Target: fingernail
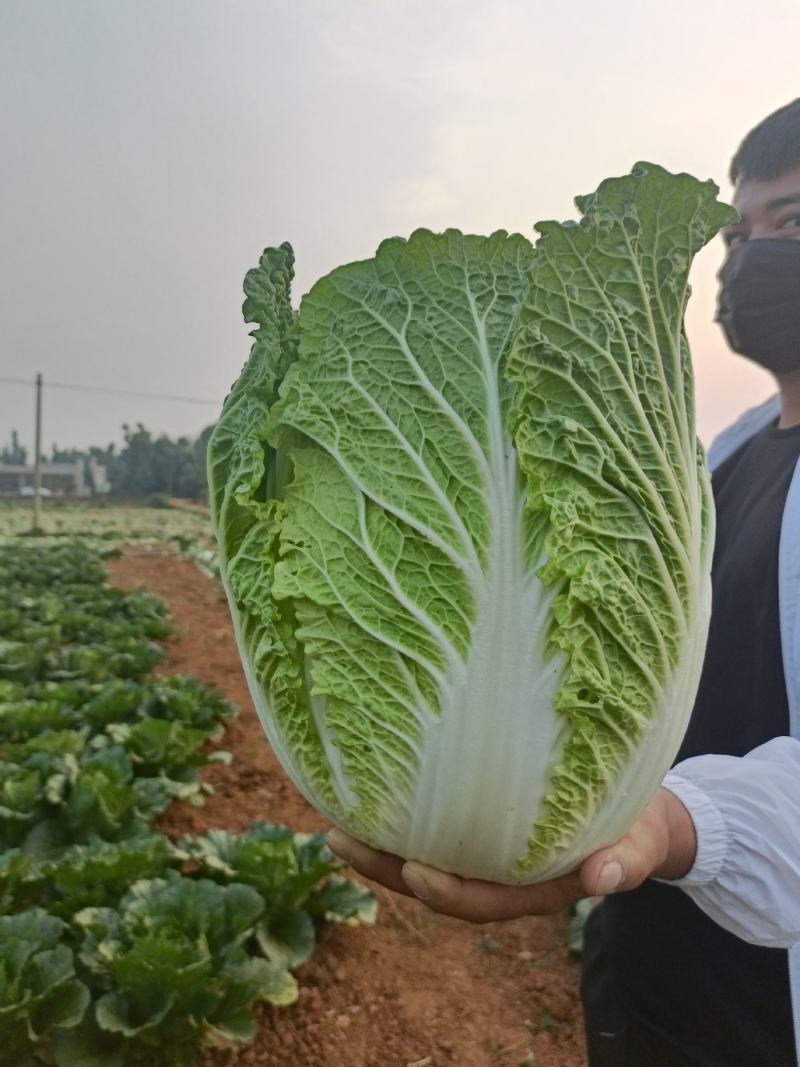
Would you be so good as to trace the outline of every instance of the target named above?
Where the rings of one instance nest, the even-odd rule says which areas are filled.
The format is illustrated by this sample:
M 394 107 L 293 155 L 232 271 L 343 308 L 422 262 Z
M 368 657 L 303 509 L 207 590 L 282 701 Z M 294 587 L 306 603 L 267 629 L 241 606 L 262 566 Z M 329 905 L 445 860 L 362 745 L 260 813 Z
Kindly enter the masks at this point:
M 349 863 L 352 859 L 354 854 L 348 836 L 338 829 L 332 829 L 327 833 L 326 838 L 328 844 L 332 851 L 342 859 Z
M 401 873 L 403 880 L 415 896 L 422 901 L 427 901 L 431 899 L 432 893 L 431 887 L 425 872 L 418 864 L 408 863 L 403 866 Z
M 617 860 L 611 860 L 602 867 L 597 883 L 596 889 L 596 893 L 602 896 L 610 894 L 619 888 L 624 880 L 625 874 L 622 864 Z

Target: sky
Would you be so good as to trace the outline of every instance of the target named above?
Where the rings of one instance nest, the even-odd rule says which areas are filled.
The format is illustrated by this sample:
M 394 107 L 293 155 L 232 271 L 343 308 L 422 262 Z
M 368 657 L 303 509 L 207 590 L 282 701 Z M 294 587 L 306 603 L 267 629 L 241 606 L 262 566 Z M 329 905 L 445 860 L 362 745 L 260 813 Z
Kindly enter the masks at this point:
M 211 421 L 247 355 L 249 343 L 240 312 L 242 278 L 264 246 L 290 239 L 297 255 L 296 298 L 339 263 L 370 256 L 383 238 L 423 227 L 485 233 L 501 228 L 531 236 L 535 220 L 576 217 L 572 199 L 643 159 L 717 181 L 726 197 L 728 159 L 750 126 L 800 93 L 796 53 L 800 19 L 798 0 L 679 0 L 659 5 L 633 0 L 555 4 L 548 0 L 215 0 L 2 0 L 0 10 L 0 378 L 45 378 L 44 445 L 83 446 L 119 440 L 121 424 L 141 421 L 155 432 L 193 435 Z M 695 262 L 687 328 L 696 366 L 698 431 L 705 442 L 742 409 L 774 390 L 768 375 L 728 351 L 713 318 L 721 244 L 715 241 Z M 0 445 L 16 427 L 27 444 L 32 442 L 33 390 L 0 381 Z M 61 389 L 47 382 L 93 386 L 108 393 Z M 133 395 L 144 393 L 189 397 L 201 404 Z

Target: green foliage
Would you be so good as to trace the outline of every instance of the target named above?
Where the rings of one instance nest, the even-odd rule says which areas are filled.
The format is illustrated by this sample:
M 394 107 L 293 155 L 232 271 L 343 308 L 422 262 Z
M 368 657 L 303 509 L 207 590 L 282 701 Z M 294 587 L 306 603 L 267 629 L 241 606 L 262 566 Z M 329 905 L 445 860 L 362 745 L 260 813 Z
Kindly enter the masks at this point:
M 143 708 L 143 714 L 150 718 L 172 721 L 179 721 L 187 726 L 207 730 L 212 737 L 213 732 L 223 720 L 236 714 L 235 709 L 220 696 L 196 679 L 173 677 L 160 682 L 149 690 Z
M 207 752 L 207 743 L 220 734 L 222 720 L 234 713 L 232 707 L 195 679 L 154 680 L 148 676 L 163 654 L 153 639 L 167 637 L 173 630 L 162 604 L 144 593 L 125 593 L 107 586 L 98 554 L 78 543 L 60 543 L 32 552 L 26 545 L 8 544 L 0 552 L 2 621 L 6 635 L 0 639 L 0 758 L 0 843 L 35 855 L 72 844 L 119 840 L 139 832 L 177 796 L 199 805 L 207 791 L 197 773 L 208 762 L 225 758 L 225 753 Z
M 594 906 L 593 902 L 589 897 L 579 901 L 570 908 L 567 932 L 567 948 L 576 955 L 581 955 L 583 951 L 585 926 Z
M 113 493 L 131 497 L 146 497 L 152 507 L 169 507 L 169 499 L 175 497 L 198 499 L 204 498 L 206 491 L 205 464 L 205 450 L 211 427 L 207 429 L 194 441 L 182 436 L 174 440 L 163 434 L 155 437 L 140 423 L 134 428 L 123 425 L 124 447 L 108 462 L 108 474 Z
M 208 790 L 197 773 L 205 765 L 228 757 L 209 748 L 236 709 L 197 679 L 150 677 L 159 648 L 151 642 L 172 632 L 162 604 L 147 595 L 122 593 L 106 585 L 100 556 L 85 545 L 66 543 L 0 546 L 0 1039 L 14 1067 L 45 1063 L 66 1067 L 190 1067 L 202 1043 L 242 1043 L 255 1035 L 253 1005 L 260 1000 L 280 1007 L 296 1000 L 298 984 L 290 971 L 313 951 L 317 921 L 372 921 L 373 895 L 342 878 L 320 835 L 294 835 L 289 829 L 258 824 L 240 836 L 218 831 L 174 845 L 150 824 L 177 797 L 198 805 Z
M 208 515 L 200 509 L 192 510 L 184 508 L 154 509 L 133 503 L 120 504 L 116 499 L 97 497 L 89 501 L 80 502 L 52 499 L 46 502 L 42 518 L 44 533 L 37 543 L 47 545 L 80 538 L 83 544 L 90 546 L 105 559 L 119 555 L 119 545 L 133 543 L 159 546 L 159 550 L 171 549 L 193 562 L 205 573 L 215 577 L 219 575 L 217 553 Z M 30 529 L 30 506 L 13 501 L 0 499 L 0 541 L 23 536 Z
M 4 1061 L 17 1067 L 33 1064 L 35 1053 L 47 1047 L 56 1031 L 64 1033 L 77 1026 L 83 1018 L 90 1000 L 89 990 L 75 975 L 73 952 L 63 941 L 67 930 L 66 923 L 38 908 L 34 908 L 15 915 L 0 917 L 0 1045 Z
M 14 428 L 11 432 L 10 444 L 4 444 L 0 451 L 0 463 L 8 465 L 26 465 L 27 461 L 27 449 L 20 443 L 18 431 Z
M 334 874 L 342 867 L 327 847 L 323 834 L 295 834 L 290 828 L 259 822 L 240 835 L 222 830 L 213 830 L 201 837 L 181 839 L 178 846 L 186 860 L 191 861 L 200 874 L 225 884 L 242 883 L 255 888 L 266 902 L 266 910 L 256 930 L 259 947 L 271 962 L 294 968 L 309 958 L 315 946 L 314 919 L 342 922 L 353 921 L 370 924 L 375 921 L 377 905 L 373 894 L 359 885 Z
M 288 969 L 249 955 L 245 946 L 265 908 L 263 898 L 251 887 L 234 883 L 224 886 L 208 880 L 186 878 L 173 873 L 169 878 L 138 881 L 115 908 L 87 908 L 73 918 L 82 935 L 79 957 L 88 981 L 98 996 L 84 1031 L 69 1038 L 69 1054 L 97 1055 L 110 1050 L 122 1065 L 155 1060 L 166 1065 L 191 1064 L 199 1042 L 215 1036 L 234 1042 L 250 1040 L 256 1031 L 251 1005 L 258 1000 L 280 1005 L 292 1003 L 297 995 L 297 984 Z M 63 1049 L 56 1061 L 66 1063 Z
M 114 905 L 136 881 L 159 877 L 169 869 L 176 869 L 180 864 L 179 854 L 164 835 L 152 831 L 114 843 L 100 842 L 90 845 L 77 845 L 61 850 L 53 856 L 36 859 L 17 850 L 5 853 L 0 864 L 0 890 L 5 889 L 5 911 L 16 911 L 34 901 L 44 907 L 52 914 L 68 920 L 82 908 Z
M 0 637 L 0 678 L 29 685 L 35 682 L 79 679 L 97 683 L 111 677 L 140 678 L 148 674 L 164 655 L 154 642 L 170 635 L 171 627 L 162 604 L 145 594 L 127 594 L 106 584 L 99 556 L 74 542 L 30 551 L 27 545 L 3 545 L 0 569 L 0 611 L 5 622 L 5 636 Z

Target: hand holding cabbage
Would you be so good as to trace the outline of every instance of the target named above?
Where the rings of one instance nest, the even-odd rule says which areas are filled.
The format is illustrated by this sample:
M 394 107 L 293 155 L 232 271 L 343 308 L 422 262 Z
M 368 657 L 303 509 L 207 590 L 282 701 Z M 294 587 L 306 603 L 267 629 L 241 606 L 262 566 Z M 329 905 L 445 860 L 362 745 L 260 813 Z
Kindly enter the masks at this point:
M 521 916 L 552 914 L 584 898 L 634 889 L 650 876 L 668 879 L 680 878 L 691 869 L 696 851 L 696 838 L 693 824 L 688 812 L 679 799 L 666 789 L 659 789 L 641 816 L 622 839 L 609 848 L 600 850 L 586 859 L 577 870 L 550 881 L 520 886 L 511 886 L 473 879 L 464 879 L 372 849 L 336 829 L 329 834 L 329 844 L 338 855 L 360 873 L 394 891 L 407 895 L 411 892 L 432 910 L 471 922 L 480 923 L 513 919 Z

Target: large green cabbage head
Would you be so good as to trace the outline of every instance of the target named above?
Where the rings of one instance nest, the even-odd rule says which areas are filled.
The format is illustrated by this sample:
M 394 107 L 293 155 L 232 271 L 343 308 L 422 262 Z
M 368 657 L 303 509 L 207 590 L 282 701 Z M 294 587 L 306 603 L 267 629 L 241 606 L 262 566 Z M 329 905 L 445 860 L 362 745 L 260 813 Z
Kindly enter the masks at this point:
M 384 242 L 373 259 L 341 266 L 315 284 L 295 314 L 289 301 L 294 259 L 289 245 L 267 250 L 245 280 L 245 319 L 257 324 L 250 359 L 226 401 L 209 450 L 210 492 L 225 581 L 250 689 L 272 746 L 299 790 L 332 821 L 376 846 L 462 874 L 507 882 L 552 878 L 624 832 L 646 805 L 677 752 L 696 693 L 709 619 L 713 512 L 704 457 L 695 435 L 691 369 L 683 324 L 692 256 L 732 217 L 711 184 L 642 164 L 578 201 L 580 223 L 541 223 L 536 250 L 524 237 L 498 232 L 488 237 L 423 231 Z

